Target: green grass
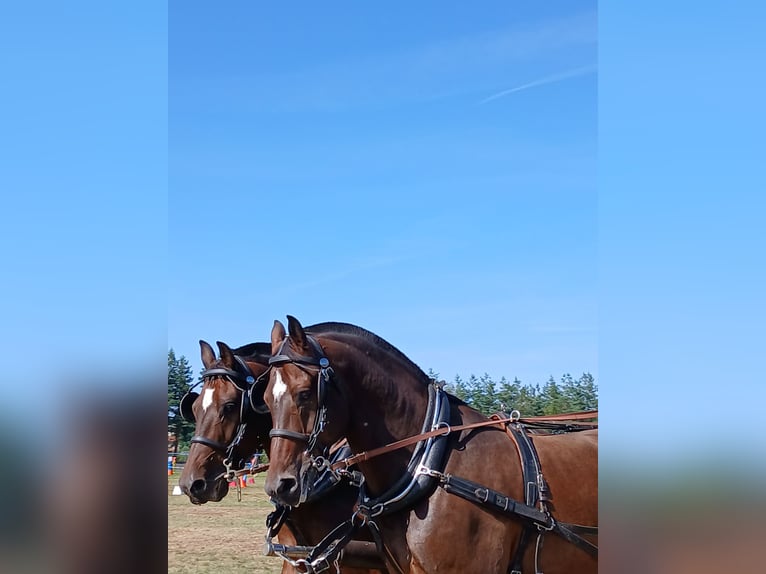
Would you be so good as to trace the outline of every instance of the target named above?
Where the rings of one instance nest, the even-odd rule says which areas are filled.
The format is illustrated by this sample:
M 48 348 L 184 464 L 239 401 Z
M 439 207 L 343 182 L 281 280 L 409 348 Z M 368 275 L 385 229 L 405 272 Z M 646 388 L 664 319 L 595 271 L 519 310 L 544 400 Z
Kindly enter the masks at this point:
M 229 493 L 220 503 L 209 503 L 199 506 L 192 505 L 185 495 L 171 496 L 172 489 L 178 482 L 180 471 L 168 478 L 168 572 L 178 574 L 228 573 L 235 574 L 274 574 L 282 572 L 282 559 L 263 556 L 266 517 L 273 508 L 263 490 L 264 475 L 255 476 L 256 483 L 242 489 L 242 501 L 238 503 L 236 489 L 231 489 Z

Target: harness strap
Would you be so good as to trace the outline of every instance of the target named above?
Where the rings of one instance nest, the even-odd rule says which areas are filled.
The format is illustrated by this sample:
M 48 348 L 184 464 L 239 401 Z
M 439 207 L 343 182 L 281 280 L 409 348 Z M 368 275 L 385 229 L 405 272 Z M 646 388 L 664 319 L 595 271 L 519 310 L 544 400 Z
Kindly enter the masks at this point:
M 327 569 L 339 558 L 340 554 L 345 546 L 353 537 L 360 528 L 361 523 L 356 522 L 353 515 L 352 518 L 340 524 L 334 529 L 318 544 L 311 550 L 305 560 L 311 568 L 311 571 L 321 572 Z
M 449 493 L 454 494 L 479 505 L 485 506 L 506 514 L 517 516 L 549 530 L 553 522 L 552 518 L 547 514 L 533 507 L 528 506 L 514 499 L 499 492 L 466 479 L 450 475 L 445 475 L 440 482 L 440 486 Z
M 598 547 L 590 542 L 579 536 L 578 532 L 583 534 L 594 535 L 598 535 L 598 529 L 595 527 L 591 527 L 573 524 L 563 523 L 557 522 L 553 530 L 556 533 L 566 540 L 595 557 L 598 553 Z
M 391 567 L 398 574 L 405 574 L 393 555 L 389 549 L 382 540 L 382 536 L 376 522 L 369 522 L 368 525 L 370 531 L 378 552 L 383 558 L 387 566 Z
M 267 462 L 266 464 L 262 464 L 255 467 L 241 469 L 233 472 L 236 477 L 247 475 L 252 475 L 257 474 L 268 471 L 269 465 Z
M 546 421 L 568 421 L 589 419 L 598 418 L 598 410 L 592 410 L 588 411 L 583 411 L 557 414 L 553 415 L 544 415 L 520 418 L 519 422 L 525 423 L 529 422 Z
M 295 432 L 287 429 L 272 429 L 269 433 L 269 437 L 274 437 L 285 438 L 293 440 L 299 442 L 304 442 L 308 443 L 310 435 L 302 433 Z
M 277 534 L 286 521 L 290 507 L 280 505 L 267 516 L 266 522 L 267 530 L 267 543 L 274 536 Z
M 190 443 L 197 443 L 202 444 L 216 451 L 223 453 L 227 451 L 228 446 L 222 443 L 209 438 L 205 437 L 201 435 L 195 435 L 190 439 Z
M 542 488 L 539 488 L 543 483 L 536 451 L 523 428 L 517 423 L 512 423 L 505 428 L 508 434 L 516 446 L 522 468 L 523 491 L 526 505 L 534 508 L 540 499 L 541 508 L 547 515 L 547 510 L 544 506 Z M 510 574 L 521 574 L 524 556 L 534 530 L 532 525 L 527 524 L 523 527 L 509 570 Z M 545 497 L 547 501 L 548 496 L 546 491 Z
M 322 347 L 315 338 L 307 335 L 306 340 L 318 356 L 307 356 L 298 354 L 291 349 L 288 343 L 290 337 L 286 337 L 282 342 L 276 353 L 269 358 L 269 365 L 274 365 L 279 366 L 286 363 L 294 363 L 304 365 L 318 366 L 323 368 L 329 365 L 329 361 L 325 356 Z
M 587 534 L 597 533 L 597 528 L 557 522 L 549 515 L 537 509 L 517 501 L 499 492 L 462 478 L 449 475 L 444 475 L 440 482 L 440 486 L 447 492 L 458 496 L 476 504 L 509 515 L 519 517 L 543 530 L 548 530 L 553 532 L 592 555 L 597 557 L 598 547 L 577 535 L 576 530 L 587 529 Z
M 523 559 L 526 549 L 526 548 L 530 541 L 530 537 L 533 532 L 532 526 L 525 525 L 522 530 L 516 550 L 509 569 L 509 574 L 522 574 L 522 569 Z

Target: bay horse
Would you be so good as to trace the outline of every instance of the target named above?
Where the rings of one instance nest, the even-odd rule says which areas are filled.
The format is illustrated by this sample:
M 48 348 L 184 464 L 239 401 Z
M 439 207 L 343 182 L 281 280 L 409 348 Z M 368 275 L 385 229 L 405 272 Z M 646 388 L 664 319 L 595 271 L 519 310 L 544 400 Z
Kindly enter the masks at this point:
M 588 551 L 564 538 L 568 531 L 561 524 L 584 530 L 597 525 L 597 431 L 527 437 L 539 463 L 540 500 L 545 500 L 546 518 L 541 520 L 539 510 L 523 505 L 530 489 L 519 439 L 510 440 L 506 428 L 491 421 L 459 400 L 448 394 L 441 419 L 434 414 L 433 396 L 439 396 L 428 376 L 400 351 L 369 331 L 344 323 L 324 323 L 304 329 L 296 318 L 288 316 L 288 329 L 275 320 L 271 335 L 272 369 L 264 396 L 273 420 L 270 463 L 265 485 L 268 495 L 285 504 L 296 505 L 312 465 L 316 466 L 327 446 L 346 436 L 366 482 L 355 517 L 378 532 L 390 571 L 408 574 L 533 572 L 580 574 L 597 572 L 597 557 Z M 429 431 L 432 436 L 443 429 L 442 454 L 421 445 L 389 450 L 365 460 L 364 452 L 372 454 L 378 447 Z M 486 425 L 466 432 L 451 432 L 462 425 Z M 508 514 L 508 508 L 514 508 L 522 514 Z
M 218 360 L 210 344 L 200 340 L 201 358 L 205 368 L 201 393 L 190 392 L 183 398 L 179 409 L 182 416 L 195 422 L 195 433 L 179 481 L 182 490 L 194 505 L 220 501 L 229 492 L 228 470 L 242 467 L 245 460 L 258 450 L 270 451 L 268 435 L 272 427 L 271 417 L 262 400 L 262 394 L 266 384 L 256 382 L 267 370 L 271 347 L 269 343 L 254 343 L 233 349 L 221 342 L 217 343 L 220 355 Z M 298 508 L 291 509 L 286 522 L 277 534 L 278 543 L 288 546 L 311 546 L 317 544 L 335 525 L 349 514 L 358 496 L 358 488 L 343 482 L 333 487 L 320 499 L 310 501 Z M 382 562 L 363 540 L 345 557 L 341 570 L 345 574 L 371 574 L 384 572 Z M 297 572 L 286 560 L 283 565 L 283 574 Z M 252 377 L 255 381 L 247 381 L 247 377 Z M 231 466 L 227 469 L 225 461 Z

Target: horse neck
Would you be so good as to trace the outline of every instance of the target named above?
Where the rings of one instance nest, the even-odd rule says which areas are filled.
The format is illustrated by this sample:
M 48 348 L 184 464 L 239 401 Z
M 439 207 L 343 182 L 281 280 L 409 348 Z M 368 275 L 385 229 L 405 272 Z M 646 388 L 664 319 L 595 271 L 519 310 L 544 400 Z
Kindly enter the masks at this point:
M 347 394 L 349 417 L 346 437 L 354 453 L 366 451 L 420 433 L 427 410 L 428 391 L 421 374 L 399 360 L 373 360 L 363 351 L 357 351 L 353 357 L 340 361 L 336 370 Z M 360 464 L 370 492 L 374 494 L 386 489 L 402 476 L 409 460 L 411 449 L 403 449 Z

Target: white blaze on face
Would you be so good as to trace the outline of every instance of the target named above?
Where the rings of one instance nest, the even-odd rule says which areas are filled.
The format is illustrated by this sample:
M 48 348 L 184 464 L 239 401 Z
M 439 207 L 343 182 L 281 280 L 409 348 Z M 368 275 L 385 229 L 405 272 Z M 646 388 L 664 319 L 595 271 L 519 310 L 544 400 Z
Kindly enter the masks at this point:
M 204 412 L 213 402 L 214 389 L 210 388 L 206 388 L 203 395 L 202 407 Z
M 287 387 L 282 378 L 279 370 L 276 370 L 276 379 L 272 391 L 274 402 L 278 403 L 281 398 L 287 390 Z

